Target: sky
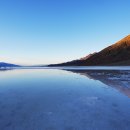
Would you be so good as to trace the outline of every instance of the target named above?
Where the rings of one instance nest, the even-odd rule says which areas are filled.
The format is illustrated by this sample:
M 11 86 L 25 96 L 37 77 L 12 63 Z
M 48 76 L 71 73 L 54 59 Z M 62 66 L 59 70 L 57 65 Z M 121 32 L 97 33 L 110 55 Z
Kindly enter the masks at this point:
M 0 62 L 5 62 L 26 65 L 30 65 L 58 63 L 69 61 L 83 57 L 90 53 L 97 52 L 110 45 L 116 42 L 126 36 L 130 34 L 130 0 L 0 0 Z

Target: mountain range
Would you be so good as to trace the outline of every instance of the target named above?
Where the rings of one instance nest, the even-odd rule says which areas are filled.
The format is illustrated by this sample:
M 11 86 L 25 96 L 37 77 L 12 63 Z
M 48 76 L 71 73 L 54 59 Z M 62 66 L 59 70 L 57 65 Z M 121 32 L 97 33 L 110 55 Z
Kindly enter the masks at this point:
M 127 36 L 121 40 L 110 46 L 109 46 L 102 50 L 98 52 L 95 52 L 77 60 L 74 60 L 69 62 L 57 64 L 52 64 L 48 66 L 54 67 L 52 66 L 107 66 L 105 65 L 110 66 L 116 66 L 120 65 L 121 66 L 126 65 L 130 65 L 130 35 Z
M 3 67 L 19 67 L 19 65 L 12 64 L 3 62 L 0 62 L 0 68 Z

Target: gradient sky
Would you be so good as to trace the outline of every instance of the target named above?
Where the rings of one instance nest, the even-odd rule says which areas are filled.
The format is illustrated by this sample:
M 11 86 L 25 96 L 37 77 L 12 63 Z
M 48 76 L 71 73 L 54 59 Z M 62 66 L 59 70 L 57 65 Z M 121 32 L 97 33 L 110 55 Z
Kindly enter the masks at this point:
M 8 62 L 20 64 L 43 64 L 58 63 L 68 61 L 82 57 L 94 52 L 99 51 L 105 47 L 112 44 L 117 41 L 124 37 L 130 33 L 130 0 L 0 0 L 0 61 L 4 62 Z

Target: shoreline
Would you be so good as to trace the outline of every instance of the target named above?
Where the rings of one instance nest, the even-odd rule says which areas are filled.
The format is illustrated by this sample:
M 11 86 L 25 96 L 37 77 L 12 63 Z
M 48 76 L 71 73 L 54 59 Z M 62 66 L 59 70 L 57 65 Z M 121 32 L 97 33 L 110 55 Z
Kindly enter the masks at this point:
M 56 67 L 49 67 L 45 66 L 47 67 L 6 67 L 0 68 L 0 72 L 1 70 L 5 70 L 20 69 L 54 69 L 69 70 L 83 70 L 81 71 L 88 70 L 114 70 L 112 71 L 116 70 L 120 70 L 118 71 L 123 70 L 129 71 L 130 70 L 130 66 L 64 66 L 58 67 L 60 66 Z

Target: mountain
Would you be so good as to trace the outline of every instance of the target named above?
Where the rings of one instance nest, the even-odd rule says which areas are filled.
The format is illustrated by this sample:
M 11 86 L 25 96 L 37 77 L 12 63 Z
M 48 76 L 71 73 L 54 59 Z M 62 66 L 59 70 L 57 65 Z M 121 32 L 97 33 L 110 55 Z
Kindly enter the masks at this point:
M 12 64 L 3 62 L 0 62 L 0 68 L 3 67 L 19 67 L 19 65 Z
M 78 60 L 76 60 L 64 63 L 58 64 L 48 65 L 51 66 L 94 66 L 107 65 L 111 65 L 115 66 L 120 65 L 130 65 L 130 35 L 128 35 L 128 36 L 124 38 L 116 43 L 104 49 L 99 52 L 91 54 L 85 57 Z
M 95 52 L 92 54 L 90 54 L 80 59 L 81 60 L 86 60 L 95 54 L 97 53 Z

